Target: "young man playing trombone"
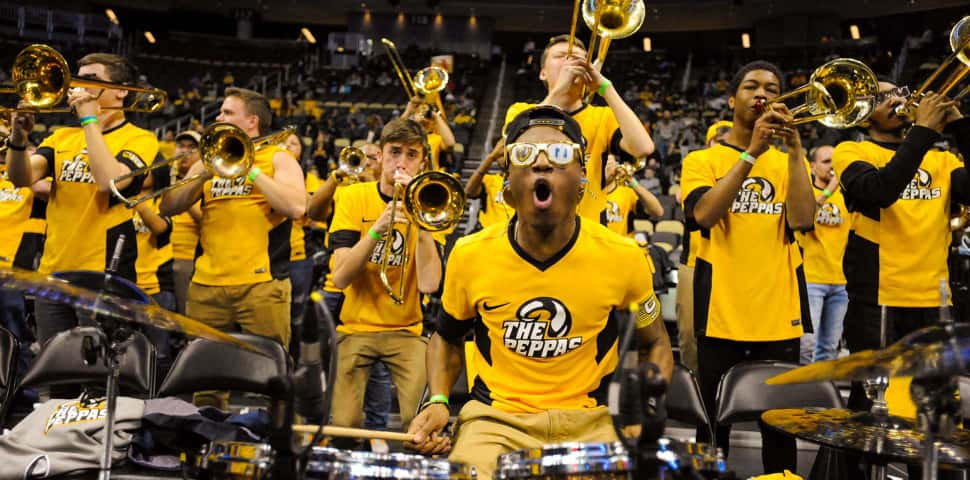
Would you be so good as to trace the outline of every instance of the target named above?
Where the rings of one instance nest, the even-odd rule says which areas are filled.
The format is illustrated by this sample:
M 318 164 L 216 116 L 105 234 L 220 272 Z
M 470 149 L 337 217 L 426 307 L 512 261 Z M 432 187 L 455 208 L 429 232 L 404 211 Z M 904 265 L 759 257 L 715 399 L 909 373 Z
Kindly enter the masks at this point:
M 582 42 L 575 38 L 570 52 L 568 35 L 559 35 L 550 40 L 541 57 L 540 79 L 547 87 L 547 95 L 539 104 L 555 106 L 569 113 L 581 125 L 583 135 L 587 141 L 586 192 L 579 206 L 579 214 L 598 222 L 607 203 L 605 168 L 607 153 L 617 153 L 621 150 L 636 158 L 648 156 L 654 149 L 654 143 L 638 117 L 623 100 L 616 88 L 599 71 L 600 66 L 590 64 L 586 59 L 586 51 Z M 506 125 L 522 111 L 535 105 L 521 102 L 511 105 L 506 113 Z M 583 96 L 586 91 L 595 92 L 605 100 L 608 106 L 602 107 L 585 104 Z
M 427 166 L 428 156 L 425 130 L 412 120 L 394 119 L 385 126 L 380 137 L 382 170 L 378 181 L 353 184 L 342 188 L 330 227 L 330 245 L 334 255 L 333 270 L 333 285 L 344 292 L 337 330 L 339 365 L 335 380 L 333 418 L 334 425 L 360 427 L 363 421 L 364 390 L 372 365 L 379 360 L 386 365 L 397 388 L 402 422 L 405 428 L 414 416 L 426 382 L 425 369 L 426 338 L 422 336 L 422 314 L 420 294 L 434 293 L 440 285 L 442 264 L 437 245 L 429 232 L 410 224 L 402 196 L 397 197 L 396 208 L 391 209 L 396 192 L 401 191 Z M 391 298 L 386 289 L 402 297 L 399 304 Z M 386 283 L 382 283 L 382 263 L 386 263 Z
M 137 279 L 135 265 L 137 253 L 133 215 L 110 191 L 110 180 L 152 163 L 158 154 L 158 141 L 152 133 L 128 122 L 122 108 L 129 93 L 123 86 L 137 81 L 136 69 L 125 58 L 113 54 L 92 53 L 79 60 L 78 78 L 117 83 L 119 88 L 91 89 L 70 89 L 67 100 L 81 125 L 58 130 L 48 137 L 31 156 L 26 156 L 26 142 L 34 124 L 34 115 L 25 111 L 13 114 L 7 154 L 7 167 L 10 180 L 18 187 L 28 187 L 47 177 L 52 177 L 52 186 L 47 209 L 47 238 L 38 271 L 45 274 L 68 270 L 104 270 L 110 265 L 115 246 L 121 236 L 125 237 L 115 274 L 133 282 Z M 35 306 L 37 317 L 37 339 L 42 344 L 55 335 L 76 325 L 77 319 L 71 307 L 37 299 Z M 144 177 L 138 176 L 121 182 L 118 186 L 125 194 L 137 194 L 141 189 Z
M 896 108 L 906 101 L 894 84 L 880 80 L 876 107 L 868 120 L 868 138 L 863 142 L 841 142 L 832 153 L 832 165 L 840 175 L 846 206 L 854 214 L 843 263 L 849 300 L 844 322 L 845 336 L 850 352 L 879 348 L 882 316 L 886 319 L 886 346 L 917 329 L 938 323 L 941 301 L 941 280 L 949 289 L 947 260 L 951 239 L 949 216 L 952 202 L 970 205 L 970 175 L 961 159 L 949 152 L 934 147 L 946 130 L 953 134 L 959 151 L 966 158 L 970 158 L 970 123 L 947 97 L 930 92 L 921 99 L 912 119 L 897 115 Z M 859 382 L 854 382 L 849 408 L 866 409 L 869 403 Z
M 200 225 L 201 256 L 196 259 L 195 271 L 188 293 L 186 314 L 215 328 L 227 331 L 241 331 L 274 339 L 286 347 L 290 339 L 290 315 L 291 289 L 289 278 L 291 220 L 304 216 L 307 197 L 301 168 L 292 155 L 280 145 L 258 145 L 253 163 L 246 175 L 233 178 L 221 178 L 207 167 L 204 159 L 191 167 L 187 176 L 202 175 L 199 180 L 185 184 L 166 193 L 161 203 L 161 214 L 170 216 L 185 211 L 202 198 L 202 217 Z M 243 131 L 249 141 L 267 133 L 271 123 L 271 111 L 265 98 L 255 91 L 228 87 L 217 121 L 234 125 Z
M 810 322 L 801 257 L 792 232 L 812 228 L 816 206 L 800 138 L 785 105 L 771 103 L 781 92 L 783 77 L 776 65 L 757 60 L 742 67 L 732 78 L 729 105 L 733 110 L 733 127 L 723 143 L 690 153 L 684 160 L 681 187 L 687 228 L 701 232 L 693 279 L 694 317 L 701 395 L 712 419 L 716 417 L 716 393 L 721 376 L 736 364 L 749 360 L 777 360 L 797 363 L 804 323 Z M 795 442 L 762 429 L 764 472 L 773 473 L 788 469 L 795 471 L 796 457 Z M 716 428 L 716 445 L 729 452 L 730 425 Z M 773 137 L 780 136 L 788 150 L 786 154 L 772 146 Z M 698 440 L 708 441 L 706 429 L 698 429 Z
M 506 171 L 509 183 L 504 196 L 517 212 L 510 222 L 496 224 L 458 241 L 448 262 L 438 328 L 428 347 L 429 400 L 409 429 L 415 436 L 414 448 L 424 453 L 441 453 L 450 449 L 450 437 L 440 434 L 449 420 L 448 395 L 462 368 L 462 356 L 465 334 L 475 331 L 475 353 L 466 359 L 476 372 L 470 401 L 461 409 L 451 460 L 475 466 L 480 479 L 491 480 L 498 455 L 517 449 L 540 447 L 547 443 L 612 441 L 618 439 L 606 405 L 607 386 L 618 362 L 618 325 L 611 312 L 624 312 L 636 304 L 636 331 L 641 362 L 653 362 L 669 382 L 673 366 L 670 344 L 660 316 L 660 305 L 653 291 L 649 264 L 641 248 L 631 239 L 622 237 L 575 213 L 584 192 L 584 140 L 578 123 L 560 108 L 539 105 L 518 115 L 507 127 Z

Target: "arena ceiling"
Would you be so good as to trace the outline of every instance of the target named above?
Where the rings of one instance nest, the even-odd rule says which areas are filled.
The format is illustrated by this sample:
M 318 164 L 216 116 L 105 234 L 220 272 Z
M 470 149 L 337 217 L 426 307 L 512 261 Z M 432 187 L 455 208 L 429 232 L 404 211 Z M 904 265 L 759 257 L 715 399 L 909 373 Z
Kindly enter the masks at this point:
M 122 6 L 138 10 L 181 11 L 231 14 L 241 10 L 254 11 L 262 21 L 286 23 L 302 23 L 314 25 L 342 25 L 347 23 L 347 15 L 367 10 L 375 14 L 395 14 L 401 11 L 410 14 L 475 15 L 494 18 L 497 31 L 535 31 L 556 30 L 569 23 L 572 6 L 571 0 L 263 0 L 212 0 L 201 2 L 194 0 L 123 0 L 95 3 L 105 6 Z M 714 30 L 746 27 L 765 17 L 806 14 L 836 14 L 842 18 L 860 18 L 965 6 L 970 6 L 969 0 L 672 0 L 647 1 L 648 15 L 643 29 L 650 31 Z

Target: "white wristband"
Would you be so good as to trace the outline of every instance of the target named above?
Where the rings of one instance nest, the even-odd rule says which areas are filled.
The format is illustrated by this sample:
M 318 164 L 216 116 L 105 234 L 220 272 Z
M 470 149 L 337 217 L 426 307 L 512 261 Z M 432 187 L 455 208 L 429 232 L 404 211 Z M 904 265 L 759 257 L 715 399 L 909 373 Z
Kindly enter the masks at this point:
M 754 166 L 756 159 L 757 158 L 744 151 L 740 154 L 740 158 L 746 162 Z

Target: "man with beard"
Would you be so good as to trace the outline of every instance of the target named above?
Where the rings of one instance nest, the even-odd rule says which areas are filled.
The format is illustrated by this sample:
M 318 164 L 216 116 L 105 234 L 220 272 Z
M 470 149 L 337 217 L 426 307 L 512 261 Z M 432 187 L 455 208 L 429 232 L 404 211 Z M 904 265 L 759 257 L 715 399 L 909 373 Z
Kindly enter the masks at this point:
M 913 331 L 938 322 L 942 280 L 948 284 L 947 256 L 950 239 L 948 220 L 951 202 L 970 205 L 970 174 L 957 156 L 934 147 L 946 128 L 957 141 L 958 149 L 965 158 L 970 154 L 970 124 L 947 98 L 931 92 L 921 99 L 912 122 L 896 115 L 895 109 L 905 101 L 894 84 L 881 80 L 877 105 L 868 121 L 868 138 L 861 142 L 842 142 L 833 152 L 833 166 L 840 175 L 847 206 L 854 216 L 843 263 L 849 299 L 844 335 L 852 352 L 880 347 L 881 317 L 886 314 L 886 345 Z M 870 405 L 857 381 L 849 400 L 849 408 L 866 409 Z
M 684 159 L 681 189 L 688 230 L 701 230 L 693 280 L 694 316 L 701 393 L 711 418 L 716 418 L 716 392 L 722 375 L 735 365 L 752 359 L 797 362 L 803 323 L 810 319 L 805 299 L 801 257 L 792 232 L 812 228 L 815 208 L 805 157 L 797 130 L 791 126 L 793 119 L 784 105 L 769 103 L 780 94 L 783 76 L 775 65 L 758 60 L 741 67 L 731 82 L 729 105 L 733 110 L 733 126 L 725 141 L 709 148 L 693 152 Z M 764 472 L 794 471 L 797 459 L 794 441 L 762 429 Z M 715 444 L 728 453 L 731 426 L 717 426 Z M 771 146 L 775 136 L 783 139 L 787 154 Z M 698 440 L 708 442 L 706 429 L 698 429 Z
M 651 287 L 648 262 L 636 243 L 576 214 L 576 207 L 583 195 L 584 141 L 579 123 L 559 108 L 541 105 L 518 114 L 507 127 L 505 163 L 508 185 L 504 197 L 517 212 L 509 222 L 496 224 L 458 240 L 446 268 L 439 328 L 429 343 L 427 361 L 430 399 L 410 426 L 415 438 L 413 447 L 424 453 L 440 453 L 450 448 L 450 438 L 439 434 L 449 420 L 448 393 L 460 373 L 464 337 L 474 329 L 476 349 L 467 360 L 475 373 L 472 400 L 461 409 L 451 460 L 475 466 L 480 479 L 491 479 L 498 454 L 563 441 L 595 442 L 617 440 L 606 404 L 607 385 L 617 363 L 618 322 L 612 321 L 611 312 L 636 307 L 636 332 L 640 347 L 640 362 L 653 362 L 669 382 L 673 365 L 669 340 L 660 317 L 660 305 Z M 577 286 L 577 277 L 586 280 Z

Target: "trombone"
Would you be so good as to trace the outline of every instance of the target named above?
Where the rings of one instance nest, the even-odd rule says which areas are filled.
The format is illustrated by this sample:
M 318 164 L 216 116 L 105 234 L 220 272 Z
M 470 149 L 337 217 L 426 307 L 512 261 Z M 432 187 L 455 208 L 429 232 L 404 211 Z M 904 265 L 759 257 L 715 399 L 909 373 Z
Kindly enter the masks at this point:
M 0 107 L 0 112 L 59 113 L 71 113 L 71 107 L 56 107 L 65 100 L 70 89 L 101 89 L 98 98 L 105 89 L 118 89 L 136 93 L 134 99 L 129 106 L 103 108 L 107 110 L 120 110 L 128 112 L 154 113 L 161 109 L 167 101 L 167 93 L 161 89 L 140 87 L 89 79 L 72 78 L 69 66 L 64 57 L 54 49 L 46 45 L 34 44 L 23 49 L 15 59 L 11 74 L 13 88 L 0 88 L 0 93 L 16 94 L 29 106 L 22 108 Z
M 636 172 L 641 170 L 646 167 L 647 162 L 646 157 L 642 157 L 629 162 L 622 162 L 617 166 L 616 179 L 616 184 L 625 184 L 629 179 L 633 179 Z
M 439 93 L 446 87 L 449 80 L 449 75 L 447 71 L 437 66 L 430 66 L 420 70 L 412 77 L 398 51 L 393 41 L 382 37 L 381 41 L 387 52 L 388 56 L 409 100 L 417 96 L 422 98 L 428 104 L 434 104 L 444 116 L 445 112 Z M 425 114 L 430 116 L 430 111 Z
M 970 16 L 966 16 L 954 25 L 950 34 L 950 45 L 953 53 L 944 60 L 937 68 L 904 103 L 896 108 L 896 114 L 914 120 L 915 111 L 925 93 L 932 90 L 941 95 L 946 95 L 957 86 L 970 72 Z M 953 99 L 958 102 L 970 92 L 970 84 Z M 942 84 L 936 85 L 938 79 L 942 77 L 945 72 L 949 72 Z
M 879 90 L 877 78 L 870 68 L 862 62 L 851 58 L 838 58 L 825 63 L 814 71 L 806 84 L 792 91 L 772 99 L 769 103 L 781 103 L 787 100 L 801 95 L 805 95 L 805 102 L 789 111 L 796 117 L 792 125 L 798 125 L 818 121 L 824 125 L 833 128 L 849 128 L 866 120 L 871 114 L 875 106 L 875 100 Z M 762 109 L 769 108 L 762 104 Z
M 598 61 L 602 67 L 612 40 L 626 38 L 637 32 L 643 24 L 646 12 L 644 0 L 575 0 L 573 14 L 568 43 L 568 53 L 571 54 L 575 39 L 576 26 L 580 10 L 582 11 L 583 20 L 592 32 L 590 41 L 587 47 L 587 62 L 592 64 Z M 583 96 L 587 103 L 591 100 L 592 91 Z M 595 52 L 597 56 L 594 62 L 593 57 Z
M 427 171 L 414 177 L 406 187 L 396 182 L 394 186 L 394 194 L 391 201 L 391 216 L 388 229 L 382 237 L 381 251 L 380 277 L 384 288 L 395 304 L 403 304 L 405 295 L 404 291 L 406 272 L 405 268 L 409 259 L 408 248 L 411 236 L 411 224 L 407 225 L 404 241 L 401 247 L 401 256 L 400 263 L 401 271 L 398 287 L 395 289 L 388 275 L 390 258 L 393 253 L 395 225 L 394 213 L 398 202 L 403 202 L 406 215 L 421 229 L 432 232 L 437 232 L 449 229 L 459 222 L 464 210 L 466 199 L 462 185 L 454 176 L 440 171 Z
M 202 163 L 212 175 L 229 179 L 237 178 L 247 174 L 255 161 L 255 154 L 264 148 L 281 145 L 295 130 L 295 126 L 290 126 L 280 131 L 252 139 L 239 127 L 228 123 L 214 123 L 205 129 L 201 138 L 199 148 Z M 161 168 L 174 166 L 185 154 L 175 156 L 168 160 L 137 169 L 113 179 L 109 182 L 112 193 L 129 208 L 162 195 L 168 191 L 204 178 L 206 174 L 197 174 L 146 194 L 132 198 L 125 197 L 118 189 L 117 184 L 128 179 L 136 177 Z
M 346 174 L 346 184 L 356 183 L 360 181 L 360 176 L 365 171 L 367 166 L 366 161 L 366 157 L 364 153 L 361 149 L 351 146 L 347 146 L 342 148 L 338 156 L 338 170 Z

